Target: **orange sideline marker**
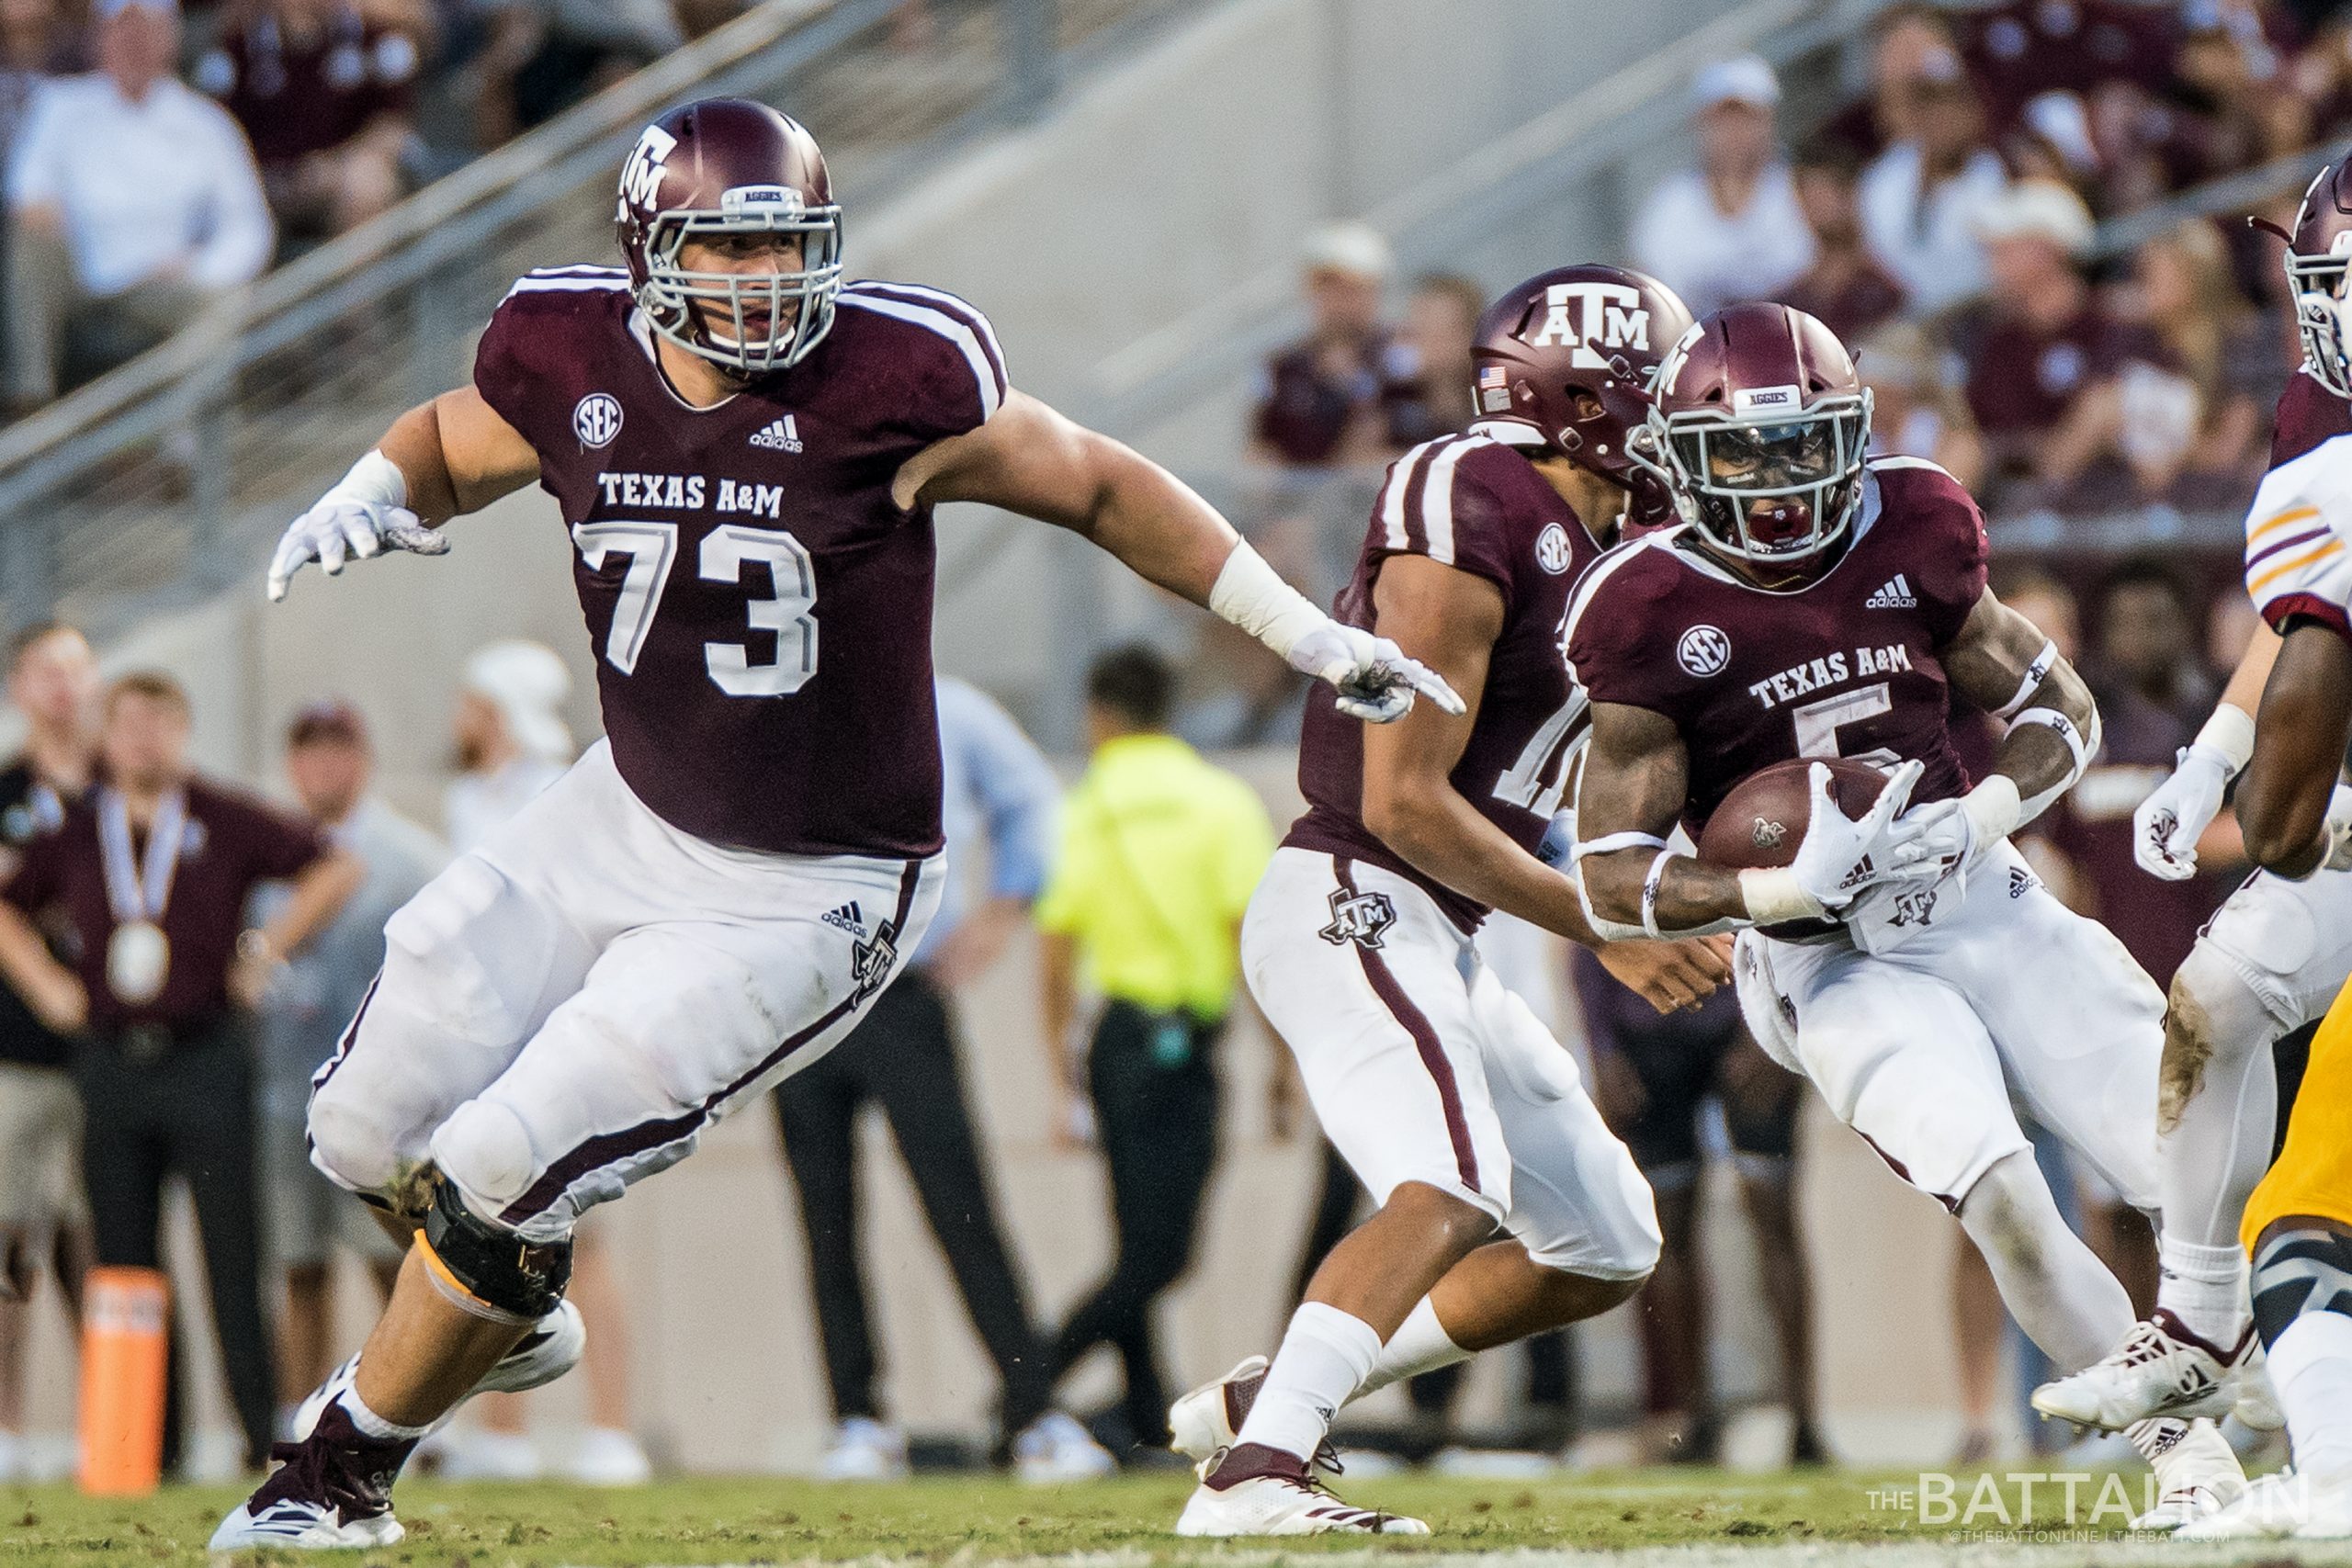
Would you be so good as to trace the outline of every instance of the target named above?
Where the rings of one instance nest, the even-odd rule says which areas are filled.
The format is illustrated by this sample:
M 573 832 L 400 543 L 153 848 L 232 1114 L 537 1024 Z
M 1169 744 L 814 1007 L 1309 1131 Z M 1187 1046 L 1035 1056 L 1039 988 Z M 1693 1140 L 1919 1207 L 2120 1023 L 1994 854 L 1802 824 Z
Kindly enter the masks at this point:
M 78 1479 L 81 1491 L 91 1495 L 139 1495 L 153 1492 L 159 1482 L 166 1372 L 167 1282 L 162 1271 L 143 1268 L 98 1267 L 87 1276 L 79 1413 L 82 1454 Z

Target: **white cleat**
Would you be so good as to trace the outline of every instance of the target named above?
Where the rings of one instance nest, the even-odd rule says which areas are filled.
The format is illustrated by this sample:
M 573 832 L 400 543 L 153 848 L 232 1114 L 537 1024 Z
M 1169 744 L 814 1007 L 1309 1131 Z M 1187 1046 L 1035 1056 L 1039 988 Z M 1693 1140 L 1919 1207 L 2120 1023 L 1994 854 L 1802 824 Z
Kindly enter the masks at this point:
M 2233 1541 L 2284 1539 L 2295 1533 L 2309 1519 L 2310 1487 L 2301 1476 L 2283 1472 L 2257 1477 L 2233 1505 L 2182 1527 L 2171 1539 L 2190 1542 Z
M 1198 1386 L 1178 1399 L 1170 1408 L 1170 1450 L 1199 1463 L 1206 1461 L 1220 1450 L 1238 1445 L 1239 1432 L 1272 1367 L 1268 1357 L 1254 1355 L 1245 1359 L 1221 1379 Z M 1313 1461 L 1315 1470 L 1335 1475 L 1347 1472 L 1335 1445 L 1327 1438 L 1318 1448 Z
M 1235 1446 L 1241 1427 L 1271 1366 L 1268 1357 L 1252 1354 L 1218 1380 L 1196 1387 L 1175 1401 L 1167 1415 L 1171 1434 L 1170 1449 L 1197 1462 L 1205 1461 L 1221 1450 Z
M 216 1529 L 208 1545 L 210 1551 L 269 1548 L 310 1550 L 380 1548 L 393 1545 L 403 1540 L 405 1529 L 390 1512 L 345 1522 L 334 1506 L 311 1501 L 288 1499 L 265 1505 L 247 1503 L 232 1511 Z
M 652 1468 L 644 1448 L 631 1433 L 616 1427 L 600 1427 L 588 1429 L 568 1461 L 560 1468 L 563 1477 L 580 1484 L 605 1487 L 642 1486 L 651 1481 Z
M 2237 1398 L 2232 1413 L 2243 1426 L 2258 1432 L 2277 1432 L 2285 1427 L 2286 1417 L 2267 1371 L 2267 1354 L 2257 1337 L 2238 1364 Z
M 2243 1371 L 2258 1356 L 2258 1344 L 2249 1325 L 2233 1347 L 2224 1351 L 2190 1334 L 2170 1313 L 2159 1307 L 2151 1319 L 2135 1324 L 2114 1352 L 2082 1371 L 2035 1389 L 2030 1403 L 2042 1415 L 2104 1430 L 2120 1430 L 2143 1420 L 2164 1417 L 2220 1419 L 2240 1403 Z
M 1114 1473 L 1117 1461 L 1078 1420 L 1064 1413 L 1056 1411 L 1046 1414 L 1018 1434 L 1013 1442 L 1014 1467 L 1020 1481 L 1032 1485 L 1059 1484 L 1095 1479 Z
M 2211 1419 L 2191 1420 L 2177 1440 L 2149 1459 L 2160 1488 L 2154 1507 L 2132 1522 L 2135 1531 L 2170 1533 L 2222 1513 L 2240 1501 L 2249 1489 L 2239 1459 Z
M 1176 1524 L 1175 1534 L 1189 1537 L 1264 1537 L 1335 1533 L 1427 1535 L 1430 1528 L 1420 1520 L 1355 1507 L 1342 1502 L 1316 1481 L 1304 1461 L 1292 1455 L 1253 1445 L 1220 1453 L 1202 1467 L 1203 1477 Z
M 817 1473 L 820 1480 L 843 1483 L 880 1483 L 904 1479 L 910 1470 L 905 1435 L 896 1427 L 865 1416 L 850 1416 L 838 1423 L 831 1441 L 820 1462 Z
M 540 1387 L 560 1377 L 579 1362 L 584 1353 L 586 1329 L 577 1307 L 567 1299 L 540 1318 L 518 1344 L 487 1371 L 467 1396 L 489 1393 L 519 1393 Z

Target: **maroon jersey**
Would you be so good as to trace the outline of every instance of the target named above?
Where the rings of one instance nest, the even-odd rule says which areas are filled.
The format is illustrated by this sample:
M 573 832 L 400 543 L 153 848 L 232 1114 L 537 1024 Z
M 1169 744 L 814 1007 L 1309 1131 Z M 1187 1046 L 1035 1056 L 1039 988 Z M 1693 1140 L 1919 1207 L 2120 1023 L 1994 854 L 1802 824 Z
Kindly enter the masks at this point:
M 1762 768 L 1792 758 L 1841 756 L 1883 764 L 1916 759 L 1926 765 L 1912 799 L 1921 804 L 1962 795 L 1970 784 L 1951 735 L 1950 686 L 1939 653 L 1955 637 L 1985 588 L 1987 547 L 1981 513 L 1965 490 L 1942 468 L 1921 459 L 1890 457 L 1869 464 L 1860 514 L 1844 556 L 1824 575 L 1803 588 L 1777 592 L 1758 588 L 1703 553 L 1689 526 L 1657 534 L 1611 551 L 1587 574 L 1568 619 L 1565 642 L 1573 674 L 1595 701 L 1651 709 L 1674 721 L 1690 752 L 1685 823 L 1694 840 L 1733 786 Z
M 49 916 L 59 923 L 61 956 L 81 978 L 90 997 L 90 1028 L 103 1036 L 137 1025 L 158 1025 L 184 1031 L 199 1029 L 231 1010 L 227 981 L 248 899 L 257 884 L 294 876 L 326 852 L 318 830 L 234 789 L 193 778 L 186 784 L 186 815 L 168 897 L 158 920 L 169 945 L 169 958 L 161 990 L 152 1000 L 133 1005 L 118 998 L 107 981 L 107 955 L 116 923 L 105 880 L 96 790 L 65 807 L 61 826 L 27 842 L 17 869 L 0 896 L 28 916 Z M 144 830 L 132 830 L 133 864 L 143 865 L 149 847 Z
M 1007 395 L 1004 366 L 985 317 L 954 296 L 911 286 L 863 281 L 842 289 L 831 331 L 809 357 L 709 410 L 689 408 L 669 389 L 621 271 L 577 266 L 530 275 L 501 304 L 480 346 L 474 378 L 485 400 L 531 443 L 571 533 L 576 588 L 596 652 L 603 717 L 619 773 L 647 807 L 681 829 L 713 842 L 775 853 L 920 857 L 941 848 L 941 768 L 931 660 L 934 551 L 930 509 L 901 510 L 889 492 L 899 468 L 923 447 L 982 425 Z
M 245 130 L 260 164 L 274 168 L 343 145 L 382 116 L 408 114 L 420 60 L 417 46 L 405 33 L 369 24 L 356 7 L 345 5 L 326 17 L 317 29 L 299 39 L 287 38 L 276 17 L 265 10 L 246 26 L 229 31 L 215 49 L 199 61 L 193 76 L 199 88 L 222 100 Z
M 1534 434 L 1509 423 L 1481 422 L 1465 434 L 1416 446 L 1389 468 L 1353 577 L 1334 604 L 1334 615 L 1347 625 L 1371 629 L 1374 623 L 1374 592 L 1383 563 L 1400 553 L 1421 556 L 1493 581 L 1503 595 L 1506 618 L 1492 652 L 1474 728 L 1450 782 L 1486 817 L 1532 852 L 1560 805 L 1572 749 L 1585 733 L 1587 704 L 1570 682 L 1559 654 L 1558 630 L 1573 584 L 1600 552 L 1581 520 L 1513 443 Z M 1325 702 L 1309 702 L 1301 745 L 1299 781 L 1309 806 L 1283 842 L 1380 866 L 1418 884 L 1464 929 L 1475 929 L 1487 908 L 1417 871 L 1363 826 L 1362 816 L 1363 729 Z
M 2015 316 L 1988 311 L 1964 355 L 1968 367 L 1964 395 L 1981 430 L 1996 436 L 2044 432 L 2060 420 L 2089 385 L 2118 374 L 2131 361 L 2170 369 L 2172 357 L 2151 332 L 2117 321 L 2093 303 L 2088 303 L 2055 333 L 2046 333 Z

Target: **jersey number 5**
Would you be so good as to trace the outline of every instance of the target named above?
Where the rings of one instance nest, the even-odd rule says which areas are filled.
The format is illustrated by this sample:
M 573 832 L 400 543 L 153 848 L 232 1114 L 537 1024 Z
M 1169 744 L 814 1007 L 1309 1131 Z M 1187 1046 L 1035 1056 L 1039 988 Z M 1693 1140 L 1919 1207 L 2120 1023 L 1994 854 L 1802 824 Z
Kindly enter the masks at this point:
M 737 584 L 747 563 L 766 565 L 773 592 L 747 602 L 746 626 L 776 634 L 775 658 L 754 663 L 744 643 L 704 643 L 707 676 L 722 692 L 734 696 L 779 696 L 798 691 L 816 673 L 819 628 L 810 613 L 816 602 L 812 558 L 789 532 L 730 524 L 716 527 L 701 540 L 697 575 L 706 581 Z M 575 525 L 571 532 L 589 570 L 601 571 L 611 554 L 625 555 L 628 562 L 604 649 L 605 660 L 625 674 L 632 673 L 653 626 L 678 548 L 679 525 L 670 523 L 608 521 Z
M 1805 704 L 1790 710 L 1794 727 L 1797 755 L 1802 758 L 1835 758 L 1849 756 L 1854 760 L 1890 769 L 1901 761 L 1893 750 L 1882 747 L 1849 754 L 1842 751 L 1838 732 L 1844 726 L 1860 723 L 1893 711 L 1890 683 L 1882 682 Z

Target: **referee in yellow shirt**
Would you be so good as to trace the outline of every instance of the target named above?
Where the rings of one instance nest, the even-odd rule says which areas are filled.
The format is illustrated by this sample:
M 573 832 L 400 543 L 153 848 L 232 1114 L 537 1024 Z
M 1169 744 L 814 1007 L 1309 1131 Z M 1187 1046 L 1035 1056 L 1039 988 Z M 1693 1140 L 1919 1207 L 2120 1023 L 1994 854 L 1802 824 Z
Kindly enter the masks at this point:
M 1159 1374 L 1152 1328 L 1153 1303 L 1188 1268 L 1215 1156 L 1217 1087 L 1209 1055 L 1237 993 L 1238 923 L 1273 849 L 1273 829 L 1255 792 L 1164 730 L 1175 677 L 1159 654 L 1136 645 L 1105 654 L 1088 673 L 1091 765 L 1064 803 L 1058 856 L 1033 917 L 1044 938 L 1044 1020 L 1057 1074 L 1064 1074 L 1080 976 L 1104 1001 L 1086 1060 L 1095 1125 L 1109 1168 L 1117 1245 L 1112 1269 L 1058 1334 L 1056 1374 L 1107 1341 L 1123 1361 L 1125 1434 L 1135 1445 L 1165 1446 L 1168 1396 Z M 1063 1128 L 1075 1126 L 1076 1088 L 1063 1078 Z

